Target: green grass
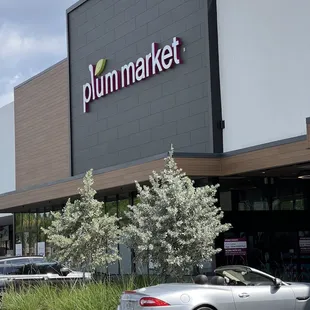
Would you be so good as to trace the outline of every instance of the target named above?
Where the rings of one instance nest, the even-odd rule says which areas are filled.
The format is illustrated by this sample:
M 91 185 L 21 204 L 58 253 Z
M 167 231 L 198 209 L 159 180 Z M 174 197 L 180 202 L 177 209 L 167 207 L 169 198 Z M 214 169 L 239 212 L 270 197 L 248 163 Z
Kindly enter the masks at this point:
M 20 290 L 9 289 L 4 295 L 3 298 L 2 309 L 9 310 L 116 310 L 122 291 L 146 286 L 158 283 L 159 279 L 146 279 L 141 277 L 137 278 L 133 277 L 128 277 L 126 278 L 120 278 L 115 281 L 108 280 L 103 283 L 95 282 L 89 284 L 70 286 L 69 285 L 57 286 L 42 284 L 24 288 Z

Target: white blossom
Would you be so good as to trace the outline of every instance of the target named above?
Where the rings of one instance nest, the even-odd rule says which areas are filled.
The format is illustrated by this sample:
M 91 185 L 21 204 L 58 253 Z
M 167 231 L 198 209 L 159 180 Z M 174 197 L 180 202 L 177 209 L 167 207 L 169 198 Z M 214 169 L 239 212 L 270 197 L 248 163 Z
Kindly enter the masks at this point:
M 158 271 L 163 274 L 179 277 L 192 270 L 193 266 L 200 266 L 207 261 L 211 261 L 213 256 L 222 250 L 214 247 L 214 241 L 219 234 L 230 229 L 231 224 L 222 224 L 223 212 L 220 207 L 216 206 L 217 201 L 216 196 L 218 185 L 207 186 L 195 188 L 192 181 L 177 165 L 173 157 L 173 146 L 165 162 L 164 169 L 158 173 L 154 171 L 149 178 L 150 186 L 142 186 L 136 181 L 139 201 L 136 205 L 129 206 L 130 211 L 125 214 L 130 220 L 129 225 L 123 229 L 124 242 L 135 250 L 136 259 L 146 263 L 150 261 L 159 268 Z
M 75 266 L 83 266 L 88 269 L 94 270 L 98 266 L 106 266 L 119 260 L 118 246 L 120 230 L 117 224 L 118 217 L 105 214 L 104 203 L 95 199 L 96 192 L 92 187 L 94 182 L 93 179 L 92 170 L 88 171 L 83 179 L 83 188 L 79 189 L 80 199 L 76 199 L 73 203 L 70 198 L 61 212 L 52 212 L 53 220 L 50 226 L 46 229 L 41 228 L 47 236 L 48 242 L 52 245 L 56 258 L 60 261 L 69 263 Z

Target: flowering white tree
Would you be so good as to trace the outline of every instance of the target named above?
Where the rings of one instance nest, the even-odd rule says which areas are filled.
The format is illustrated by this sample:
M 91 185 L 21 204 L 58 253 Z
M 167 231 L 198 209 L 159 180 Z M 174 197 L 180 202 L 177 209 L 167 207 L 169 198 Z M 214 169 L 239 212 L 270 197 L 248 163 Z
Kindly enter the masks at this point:
M 231 224 L 222 224 L 223 213 L 220 207 L 215 206 L 217 201 L 216 196 L 218 185 L 195 188 L 191 179 L 178 168 L 173 156 L 173 146 L 165 162 L 164 168 L 160 173 L 153 172 L 149 178 L 150 186 L 142 186 L 136 181 L 139 201 L 136 205 L 129 206 L 130 211 L 126 213 L 131 223 L 123 230 L 126 244 L 135 250 L 136 259 L 148 264 L 150 257 L 152 262 L 157 268 L 159 273 L 172 276 L 178 278 L 191 271 L 194 266 L 202 267 L 203 262 L 211 261 L 213 255 L 222 250 L 214 247 L 214 241 L 219 234 L 230 229 Z
M 119 260 L 118 245 L 120 234 L 120 230 L 117 224 L 118 219 L 116 216 L 105 214 L 104 203 L 95 199 L 96 192 L 92 187 L 94 182 L 92 172 L 90 169 L 83 179 L 83 188 L 78 189 L 81 197 L 73 202 L 69 199 L 66 204 L 62 212 L 52 212 L 53 220 L 50 226 L 46 229 L 42 228 L 43 232 L 47 235 L 48 241 L 53 247 L 57 259 L 63 262 L 67 262 L 74 265 L 83 267 L 83 270 L 88 269 L 94 270 L 98 266 L 106 266 Z

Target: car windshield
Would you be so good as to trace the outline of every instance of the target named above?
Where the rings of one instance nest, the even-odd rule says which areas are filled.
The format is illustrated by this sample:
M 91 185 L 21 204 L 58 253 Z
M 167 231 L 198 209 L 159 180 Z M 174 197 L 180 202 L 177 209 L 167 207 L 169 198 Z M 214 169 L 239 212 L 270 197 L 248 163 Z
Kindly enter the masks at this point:
M 34 267 L 39 274 L 49 274 L 47 273 L 54 274 L 60 274 L 62 268 L 67 267 L 57 261 L 45 258 L 46 257 L 33 257 L 32 260 Z M 69 268 L 66 268 L 70 271 L 73 271 Z
M 259 273 L 258 273 L 246 268 L 229 268 L 225 269 L 225 268 L 216 271 L 217 275 L 218 275 L 225 278 L 227 283 L 231 285 L 254 285 L 261 284 L 272 285 L 273 283 L 272 278 Z

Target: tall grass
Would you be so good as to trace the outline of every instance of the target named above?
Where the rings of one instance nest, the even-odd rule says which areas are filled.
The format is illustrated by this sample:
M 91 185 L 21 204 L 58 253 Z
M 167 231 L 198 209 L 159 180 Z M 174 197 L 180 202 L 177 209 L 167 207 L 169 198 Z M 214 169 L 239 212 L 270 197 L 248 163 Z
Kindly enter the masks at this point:
M 132 277 L 120 278 L 115 280 L 109 279 L 102 282 L 94 282 L 83 285 L 64 285 L 58 286 L 47 284 L 39 284 L 30 286 L 17 290 L 10 288 L 4 293 L 2 303 L 2 309 L 9 310 L 116 310 L 121 294 L 124 290 L 130 290 L 141 287 L 157 284 L 161 279 L 154 278 Z

